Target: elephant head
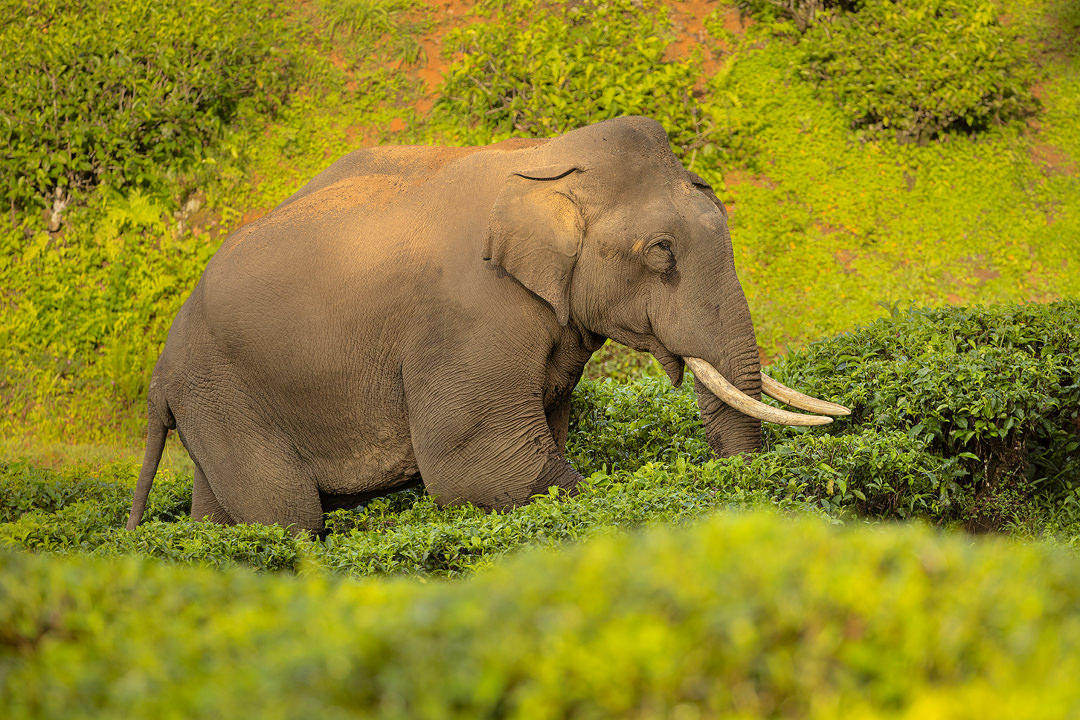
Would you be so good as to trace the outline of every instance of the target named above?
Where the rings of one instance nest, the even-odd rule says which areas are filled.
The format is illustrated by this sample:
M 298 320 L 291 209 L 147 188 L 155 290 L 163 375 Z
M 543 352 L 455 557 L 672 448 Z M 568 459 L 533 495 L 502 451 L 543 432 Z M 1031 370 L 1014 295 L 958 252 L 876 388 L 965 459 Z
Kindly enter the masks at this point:
M 761 448 L 761 421 L 806 425 L 830 423 L 829 417 L 788 412 L 760 403 L 761 391 L 795 407 L 829 415 L 848 414 L 848 409 L 794 392 L 762 374 L 750 311 L 736 272 L 726 210 L 707 183 L 683 167 L 671 151 L 664 129 L 648 118 L 626 117 L 585 127 L 548 142 L 538 151 L 539 163 L 513 171 L 502 186 L 489 219 L 485 258 L 504 269 L 550 306 L 561 325 L 573 323 L 590 332 L 655 356 L 676 386 L 681 383 L 685 363 L 694 372 L 699 405 L 710 446 L 721 457 Z

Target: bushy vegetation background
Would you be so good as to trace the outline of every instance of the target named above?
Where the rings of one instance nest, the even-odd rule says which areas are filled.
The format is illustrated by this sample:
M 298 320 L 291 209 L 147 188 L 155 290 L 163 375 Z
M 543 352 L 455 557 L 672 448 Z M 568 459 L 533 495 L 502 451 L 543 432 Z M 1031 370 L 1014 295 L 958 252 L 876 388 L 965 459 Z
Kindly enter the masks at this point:
M 416 0 L 317 0 L 311 3 L 0 0 L 0 186 L 6 218 L 0 228 L 0 693 L 14 717 L 252 714 L 288 717 L 361 711 L 388 716 L 881 716 L 1014 717 L 1037 701 L 1047 717 L 1075 716 L 1080 466 L 1080 10 L 1066 0 L 700 0 L 486 0 L 435 6 Z M 854 414 L 820 430 L 768 428 L 763 453 L 723 462 L 710 458 L 689 384 L 676 391 L 647 357 L 609 346 L 596 356 L 575 396 L 568 456 L 589 481 L 577 497 L 547 496 L 510 513 L 438 508 L 420 491 L 405 492 L 329 516 L 326 539 L 295 538 L 280 527 L 215 527 L 188 520 L 192 477 L 181 447 L 170 443 L 143 527 L 122 532 L 136 472 L 146 384 L 172 318 L 225 234 L 273 206 L 341 154 L 374 143 L 482 144 L 514 135 L 548 135 L 631 112 L 659 119 L 683 163 L 710 181 L 730 210 L 737 262 L 764 356 L 783 382 L 852 407 Z M 1012 545 L 891 525 L 897 520 L 1016 538 Z M 530 546 L 559 549 L 504 563 L 504 556 Z M 404 573 L 413 580 L 347 580 Z

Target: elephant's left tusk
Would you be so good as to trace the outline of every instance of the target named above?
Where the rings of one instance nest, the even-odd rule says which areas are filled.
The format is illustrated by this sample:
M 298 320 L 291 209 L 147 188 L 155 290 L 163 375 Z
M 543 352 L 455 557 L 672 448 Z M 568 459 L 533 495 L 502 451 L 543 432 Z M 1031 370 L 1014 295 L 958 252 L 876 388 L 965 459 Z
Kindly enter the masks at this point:
M 850 408 L 809 396 L 794 390 L 773 379 L 762 372 L 761 376 L 762 382 L 762 392 L 771 397 L 783 403 L 796 408 L 825 415 L 842 416 L 850 415 Z
M 684 357 L 684 361 L 694 374 L 717 398 L 746 415 L 762 421 L 795 426 L 812 426 L 832 423 L 832 418 L 819 415 L 806 415 L 787 411 L 767 405 L 745 394 L 724 378 L 722 374 L 706 361 L 698 358 Z

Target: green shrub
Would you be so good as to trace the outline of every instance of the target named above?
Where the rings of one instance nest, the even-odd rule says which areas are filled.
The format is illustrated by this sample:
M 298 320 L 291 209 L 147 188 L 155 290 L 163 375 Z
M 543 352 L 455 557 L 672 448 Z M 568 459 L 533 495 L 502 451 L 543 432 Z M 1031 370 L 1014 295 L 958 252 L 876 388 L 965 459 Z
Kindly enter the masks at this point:
M 1000 24 L 998 4 L 992 0 L 871 0 L 855 13 L 843 13 L 811 30 L 802 41 L 807 76 L 818 82 L 824 94 L 833 96 L 854 127 L 894 133 L 899 141 L 926 141 L 951 132 L 975 132 L 1028 116 L 1036 107 L 1031 87 L 1038 75 L 1016 30 Z
M 0 463 L 0 483 L 4 489 L 0 496 L 0 523 L 13 523 L 30 513 L 52 514 L 81 500 L 99 504 L 115 505 L 130 497 L 131 489 L 126 483 L 113 479 L 102 480 L 92 476 L 97 472 L 85 466 L 73 466 L 65 469 L 62 474 L 36 467 L 24 462 Z
M 375 54 L 384 45 L 388 51 L 387 58 L 413 63 L 422 59 L 423 49 L 415 35 L 428 27 L 427 19 L 411 20 L 410 16 L 422 15 L 428 7 L 416 0 L 320 0 L 319 6 L 331 38 L 342 36 L 349 55 L 360 61 Z
M 1066 300 L 1054 303 L 982 308 L 948 308 L 902 312 L 862 329 L 821 342 L 788 357 L 778 367 L 777 377 L 814 395 L 832 398 L 854 409 L 851 418 L 837 422 L 829 432 L 844 434 L 871 427 L 880 432 L 897 431 L 926 440 L 934 453 L 963 462 L 964 498 L 942 517 L 960 519 L 976 530 L 1029 521 L 1038 504 L 1061 502 L 1080 489 L 1080 301 Z
M 301 579 L 161 566 L 132 559 L 107 562 L 0 553 L 0 688 L 8 718 L 250 717 L 525 718 L 602 717 L 881 717 L 1014 718 L 1038 709 L 1040 717 L 1067 718 L 1079 711 L 1080 571 L 1075 555 L 1040 547 L 939 535 L 917 527 L 843 530 L 761 514 L 717 517 L 689 529 L 602 538 L 560 553 L 532 553 L 463 583 L 351 582 L 310 571 Z
M 509 2 L 489 0 L 476 6 L 487 13 L 502 12 L 497 22 L 477 23 L 452 32 L 444 45 L 462 56 L 447 69 L 433 112 L 433 127 L 460 143 L 481 144 L 513 136 L 553 136 L 593 122 L 625 115 L 641 114 L 653 117 L 665 127 L 677 152 L 690 153 L 698 144 L 699 115 L 692 90 L 700 72 L 700 55 L 665 62 L 664 56 L 671 36 L 668 8 L 654 0 L 585 0 L 581 2 L 524 0 Z
M 831 10 L 853 11 L 861 7 L 865 0 L 734 0 L 741 13 L 751 15 L 756 19 L 768 22 L 782 18 L 794 22 L 797 29 L 801 32 L 805 32 L 822 15 Z
M 36 207 L 50 200 L 59 211 L 76 195 L 103 183 L 114 188 L 150 188 L 203 156 L 205 146 L 216 139 L 246 101 L 266 110 L 279 104 L 295 83 L 294 40 L 277 4 L 268 0 L 185 0 L 152 4 L 137 0 L 31 0 L 3 0 L 0 12 L 6 19 L 0 28 L 0 63 L 7 79 L 0 87 L 0 173 L 6 205 Z
M 132 533 L 122 529 L 130 504 L 130 497 L 119 521 L 92 551 L 97 556 L 140 555 L 176 563 L 218 567 L 226 567 L 238 564 L 265 571 L 293 571 L 301 565 L 302 549 L 307 543 L 294 537 L 288 530 L 279 526 L 266 526 L 258 524 L 227 526 L 195 521 L 185 517 L 164 522 L 156 519 L 142 522 Z M 190 512 L 190 500 L 184 510 Z
M 688 381 L 678 390 L 672 388 L 670 381 L 665 377 L 641 377 L 633 382 L 619 382 L 610 379 L 596 382 L 582 381 L 574 392 L 566 456 L 585 477 L 595 472 L 633 471 L 653 461 L 672 465 L 678 458 L 697 464 L 708 459 L 711 453 L 704 435 L 692 383 Z
M 60 471 L 50 471 L 21 462 L 0 462 L 0 544 L 17 545 L 28 549 L 53 552 L 80 552 L 94 550 L 115 540 L 116 531 L 124 525 L 132 502 L 134 480 L 138 472 L 138 466 L 122 463 L 98 467 L 70 466 Z M 176 478 L 167 473 L 159 473 L 146 510 L 146 519 L 174 521 L 189 515 L 191 503 L 191 478 Z
M 753 458 L 744 474 L 769 488 L 774 500 L 809 504 L 837 517 L 849 516 L 880 519 L 902 519 L 919 518 L 939 522 L 949 517 L 962 497 L 957 480 L 964 473 L 957 458 L 943 457 L 932 452 L 926 439 L 895 431 L 861 428 L 855 433 L 840 435 L 800 433 L 774 445 L 772 449 Z

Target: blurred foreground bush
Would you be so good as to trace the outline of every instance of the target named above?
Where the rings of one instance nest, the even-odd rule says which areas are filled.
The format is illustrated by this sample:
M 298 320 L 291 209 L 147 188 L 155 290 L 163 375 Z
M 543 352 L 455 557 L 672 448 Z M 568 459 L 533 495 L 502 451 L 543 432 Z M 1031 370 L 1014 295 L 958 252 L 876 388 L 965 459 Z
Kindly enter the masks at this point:
M 533 553 L 464 583 L 426 585 L 406 580 L 358 583 L 313 572 L 299 578 L 169 567 L 134 559 L 100 561 L 0 552 L 0 686 L 7 718 L 254 717 L 518 718 L 613 717 L 929 717 L 954 718 L 1075 717 L 1080 710 L 1080 564 L 1074 554 L 1041 547 L 936 534 L 924 528 L 838 529 L 819 523 L 759 514 L 716 517 L 689 530 L 608 537 L 559 553 Z

